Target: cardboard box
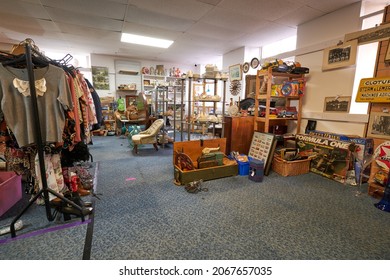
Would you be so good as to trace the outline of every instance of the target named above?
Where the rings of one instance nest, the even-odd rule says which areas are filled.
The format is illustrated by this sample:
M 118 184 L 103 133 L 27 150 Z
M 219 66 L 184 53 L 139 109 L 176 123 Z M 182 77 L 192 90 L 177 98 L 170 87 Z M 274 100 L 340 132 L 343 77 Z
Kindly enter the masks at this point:
M 174 183 L 178 185 L 185 185 L 191 182 L 202 179 L 204 181 L 238 175 L 238 165 L 236 161 L 228 158 L 224 156 L 223 165 L 210 167 L 199 169 L 197 167 L 197 158 L 202 155 L 202 150 L 205 148 L 219 148 L 219 151 L 225 153 L 226 149 L 226 138 L 219 138 L 215 139 L 197 140 L 178 142 L 174 142 L 173 145 Z M 185 164 L 180 162 L 183 157 L 186 163 L 193 166 L 193 169 L 184 168 Z M 185 154 L 180 156 L 180 160 L 177 158 L 181 153 Z
M 13 172 L 3 171 L 0 174 L 0 217 L 11 208 L 15 204 L 22 198 L 21 176 L 17 175 Z
M 313 135 L 297 134 L 296 137 L 297 148 L 301 151 L 313 152 L 317 155 L 311 160 L 310 167 L 310 171 L 342 183 L 346 183 L 345 182 L 350 165 L 352 150 L 354 150 L 354 143 L 330 138 L 325 138 Z

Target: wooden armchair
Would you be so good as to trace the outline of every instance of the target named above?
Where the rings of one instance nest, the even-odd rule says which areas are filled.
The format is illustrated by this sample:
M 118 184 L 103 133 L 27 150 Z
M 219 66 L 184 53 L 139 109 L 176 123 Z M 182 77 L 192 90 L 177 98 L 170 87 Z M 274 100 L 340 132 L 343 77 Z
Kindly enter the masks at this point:
M 156 151 L 158 150 L 157 141 L 157 135 L 160 130 L 163 126 L 164 124 L 164 120 L 162 119 L 158 119 L 153 122 L 153 123 L 149 128 L 143 131 L 142 131 L 138 134 L 132 136 L 131 139 L 134 147 L 133 148 L 133 149 L 137 155 L 138 153 L 138 145 L 145 144 L 151 144 L 155 147 Z

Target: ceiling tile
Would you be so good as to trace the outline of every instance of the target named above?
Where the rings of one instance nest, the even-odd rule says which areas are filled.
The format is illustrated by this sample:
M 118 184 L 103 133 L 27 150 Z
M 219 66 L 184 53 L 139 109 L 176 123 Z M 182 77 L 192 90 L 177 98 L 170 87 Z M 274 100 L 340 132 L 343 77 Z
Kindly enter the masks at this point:
M 0 30 L 5 32 L 10 31 L 15 31 L 19 32 L 21 36 L 28 37 L 38 37 L 45 36 L 49 32 L 58 32 L 60 31 L 56 24 L 55 25 L 52 21 L 37 19 L 29 17 L 7 14 L 0 12 Z
M 273 1 L 265 0 L 249 0 L 245 1 L 245 6 L 241 1 L 233 0 L 224 0 L 220 6 L 224 8 L 224 9 L 228 9 L 240 14 L 245 15 L 249 17 L 254 17 L 259 18 L 264 20 L 268 20 L 272 21 L 299 8 L 303 4 L 299 4 L 293 1 L 281 0 L 271 0 Z
M 39 4 L 17 0 L 12 0 L 14 1 L 2 1 L 1 5 L 0 6 L 0 11 L 4 13 L 23 16 L 32 17 L 43 19 L 50 19 L 50 18 L 44 8 Z
M 184 31 L 188 29 L 194 22 L 190 20 L 178 18 L 161 14 L 157 12 L 153 12 L 149 11 L 133 6 L 129 6 L 125 20 L 128 22 L 136 23 L 148 26 L 171 30 L 174 31 Z
M 192 20 L 198 20 L 214 7 L 211 5 L 207 4 L 193 0 L 185 0 L 187 1 L 179 0 L 147 0 L 149 1 L 141 0 L 131 0 L 128 2 L 141 9 L 156 13 L 157 12 L 172 17 L 185 19 Z
M 164 29 L 156 27 L 153 27 L 135 23 L 127 22 L 125 22 L 123 26 L 122 32 L 130 33 L 147 36 L 155 37 L 159 38 L 164 39 L 174 40 L 183 33 L 183 32 Z
M 206 17 L 202 18 L 202 22 L 210 24 L 221 27 L 228 28 L 232 30 L 232 32 L 236 31 L 240 32 L 244 31 L 246 32 L 250 32 L 255 29 L 258 24 L 261 24 L 265 22 L 261 18 L 249 17 L 238 13 L 232 10 L 223 8 L 217 7 L 211 11 Z
M 285 26 L 275 23 L 269 22 L 266 26 L 252 33 L 245 35 L 239 39 L 243 44 L 244 46 L 253 47 L 259 47 L 263 45 L 278 41 L 296 35 L 297 28 L 291 27 L 286 28 Z
M 355 0 L 201 0 L 45 0 L 0 0 L 0 42 L 8 44 L 18 43 L 30 37 L 43 49 L 57 48 L 66 51 L 97 53 L 137 58 L 183 61 L 209 61 L 240 47 L 258 47 L 296 34 L 297 25 L 310 21 L 322 15 L 359 1 Z M 175 40 L 171 48 L 164 50 L 122 43 L 119 40 L 121 31 Z
M 357 2 L 361 2 L 358 0 L 345 0 L 339 1 L 341 0 L 330 0 L 324 1 L 312 0 L 305 3 L 309 6 L 315 9 L 317 9 L 325 13 L 329 13 L 346 6 Z
M 45 7 L 58 8 L 62 10 L 66 13 L 76 11 L 81 14 L 86 14 L 113 19 L 123 20 L 125 15 L 127 4 L 120 3 L 103 0 L 85 0 L 81 1 L 77 0 L 69 0 L 65 1 L 61 0 L 40 0 Z
M 189 29 L 188 29 L 186 33 L 191 34 L 199 35 L 210 38 L 214 38 L 224 40 L 233 40 L 240 36 L 241 36 L 245 33 L 244 31 L 240 32 L 236 31 L 233 31 L 227 28 L 217 26 L 209 24 L 202 22 L 198 22 L 194 25 Z
M 303 6 L 294 11 L 291 12 L 276 20 L 277 23 L 286 25 L 287 26 L 295 27 L 306 22 L 318 17 L 323 16 L 325 13 L 307 6 Z
M 217 5 L 223 1 L 224 0 L 196 0 L 196 1 L 212 5 L 216 6 Z
M 96 16 L 83 14 L 76 12 L 69 13 L 63 10 L 56 8 L 47 8 L 47 12 L 48 12 L 53 21 L 61 22 L 70 23 L 81 26 L 96 28 L 99 28 L 104 30 L 121 31 L 122 26 L 122 22 L 118 20 L 110 19 L 103 17 Z

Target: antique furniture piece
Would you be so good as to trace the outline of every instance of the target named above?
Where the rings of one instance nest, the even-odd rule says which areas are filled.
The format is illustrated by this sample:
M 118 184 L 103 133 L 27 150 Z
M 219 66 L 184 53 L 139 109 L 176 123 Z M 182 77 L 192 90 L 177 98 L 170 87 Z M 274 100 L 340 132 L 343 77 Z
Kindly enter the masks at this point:
M 238 152 L 241 154 L 248 154 L 254 130 L 254 116 L 239 117 L 235 117 L 225 116 L 224 118 L 225 126 L 226 148 L 226 154 L 231 154 L 229 153 L 233 151 Z
M 163 127 L 164 121 L 163 119 L 158 119 L 153 122 L 153 124 L 146 130 L 142 131 L 138 134 L 131 137 L 134 146 L 133 149 L 137 155 L 138 153 L 138 145 L 145 144 L 151 144 L 155 147 L 156 151 L 158 150 L 157 141 L 157 135 L 161 128 Z

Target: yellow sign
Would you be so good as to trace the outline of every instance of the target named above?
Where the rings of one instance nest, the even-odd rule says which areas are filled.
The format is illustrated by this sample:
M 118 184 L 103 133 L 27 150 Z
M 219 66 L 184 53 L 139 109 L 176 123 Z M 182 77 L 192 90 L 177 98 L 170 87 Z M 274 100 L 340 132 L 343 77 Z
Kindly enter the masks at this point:
M 358 90 L 356 98 L 356 102 L 362 102 L 385 103 L 390 103 L 390 77 L 386 77 L 382 78 L 369 78 L 361 79 Z

